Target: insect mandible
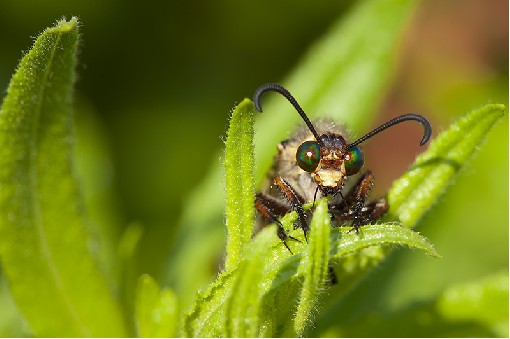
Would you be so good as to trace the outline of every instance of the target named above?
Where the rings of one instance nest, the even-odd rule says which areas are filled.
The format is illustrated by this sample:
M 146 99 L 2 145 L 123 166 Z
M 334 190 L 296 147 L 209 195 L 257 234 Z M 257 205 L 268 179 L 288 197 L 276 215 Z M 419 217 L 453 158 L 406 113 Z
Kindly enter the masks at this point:
M 298 217 L 296 226 L 302 229 L 306 241 L 309 228 L 307 214 L 302 205 L 324 196 L 333 196 L 328 203 L 329 211 L 336 224 L 341 226 L 348 222 L 358 234 L 361 226 L 372 222 L 384 215 L 390 207 L 385 198 L 372 201 L 367 200 L 375 177 L 368 169 L 359 178 L 346 192 L 342 192 L 349 178 L 359 173 L 364 166 L 364 154 L 358 145 L 384 130 L 401 122 L 413 120 L 423 125 L 425 131 L 419 145 L 423 146 L 430 138 L 432 129 L 428 120 L 420 115 L 410 113 L 399 116 L 385 123 L 353 142 L 348 143 L 338 125 L 331 121 L 323 120 L 313 124 L 288 90 L 277 84 L 268 83 L 259 87 L 254 93 L 253 100 L 256 110 L 262 113 L 261 98 L 265 92 L 272 91 L 279 93 L 291 103 L 306 124 L 294 133 L 293 137 L 280 143 L 270 175 L 273 179 L 273 185 L 269 185 L 264 191 L 256 194 L 255 207 L 265 220 L 276 224 L 278 237 L 292 254 L 286 239 L 298 240 L 287 234 L 279 218 L 292 210 L 296 211 Z M 283 195 L 284 199 L 279 199 Z

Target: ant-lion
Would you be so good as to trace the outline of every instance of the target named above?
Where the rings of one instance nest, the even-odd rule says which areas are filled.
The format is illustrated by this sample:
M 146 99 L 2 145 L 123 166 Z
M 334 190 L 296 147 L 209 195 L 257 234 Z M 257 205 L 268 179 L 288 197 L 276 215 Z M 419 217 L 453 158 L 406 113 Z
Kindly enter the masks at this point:
M 290 139 L 282 141 L 278 146 L 278 152 L 270 173 L 274 185 L 270 185 L 262 192 L 256 193 L 255 206 L 259 213 L 269 222 L 277 224 L 277 235 L 289 251 L 292 252 L 286 242 L 287 239 L 297 240 L 287 234 L 279 218 L 292 210 L 296 211 L 298 217 L 296 227 L 302 228 L 306 240 L 309 229 L 307 214 L 303 208 L 304 204 L 326 196 L 333 196 L 328 203 L 329 211 L 336 224 L 342 225 L 348 222 L 357 233 L 362 225 L 369 224 L 384 215 L 389 210 L 389 203 L 383 198 L 373 201 L 367 199 L 375 178 L 369 170 L 365 171 L 354 185 L 346 192 L 342 192 L 349 177 L 358 174 L 364 165 L 364 155 L 358 145 L 384 130 L 401 122 L 413 120 L 423 124 L 424 132 L 420 145 L 423 146 L 430 138 L 433 129 L 427 119 L 418 114 L 404 114 L 388 121 L 352 143 L 348 143 L 340 127 L 331 121 L 318 121 L 313 125 L 303 110 L 288 90 L 277 84 L 269 83 L 261 86 L 254 93 L 253 101 L 257 111 L 262 112 L 260 100 L 264 93 L 271 91 L 279 93 L 290 102 L 302 118 L 306 125 L 297 130 Z M 285 199 L 281 199 L 282 194 Z

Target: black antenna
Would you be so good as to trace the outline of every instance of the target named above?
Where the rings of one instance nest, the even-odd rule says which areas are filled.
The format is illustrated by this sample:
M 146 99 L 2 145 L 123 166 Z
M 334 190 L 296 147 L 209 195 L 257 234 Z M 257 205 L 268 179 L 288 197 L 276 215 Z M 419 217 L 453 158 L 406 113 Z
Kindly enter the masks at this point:
M 262 84 L 254 93 L 253 100 L 254 104 L 257 111 L 262 112 L 261 104 L 260 101 L 263 94 L 268 91 L 273 91 L 278 93 L 285 97 L 294 107 L 300 115 L 314 136 L 317 141 L 322 145 L 322 143 L 317 132 L 307 116 L 294 97 L 290 93 L 287 89 L 277 84 L 273 83 Z
M 417 121 L 423 125 L 424 129 L 424 134 L 420 143 L 420 146 L 423 146 L 430 138 L 432 133 L 432 129 L 431 125 L 427 119 L 420 115 L 414 114 L 405 114 L 395 118 L 380 126 L 359 139 L 352 143 L 347 145 L 347 148 L 358 145 L 359 144 L 379 133 L 384 130 L 396 124 L 400 123 L 404 121 L 413 120 Z

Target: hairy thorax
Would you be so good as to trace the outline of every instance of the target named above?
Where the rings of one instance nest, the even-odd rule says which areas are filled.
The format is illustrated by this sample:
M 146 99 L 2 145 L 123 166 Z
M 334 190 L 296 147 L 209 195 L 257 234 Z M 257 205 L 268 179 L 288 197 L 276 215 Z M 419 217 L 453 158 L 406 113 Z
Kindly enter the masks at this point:
M 283 178 L 304 198 L 305 202 L 313 201 L 318 185 L 324 190 L 317 192 L 316 198 L 319 198 L 326 194 L 333 194 L 338 191 L 343 187 L 346 178 L 343 163 L 343 155 L 341 150 L 345 148 L 346 142 L 342 136 L 347 134 L 339 126 L 330 120 L 320 120 L 313 123 L 323 142 L 323 147 L 321 147 L 321 161 L 316 170 L 311 173 L 306 172 L 297 165 L 296 160 L 296 153 L 298 148 L 303 142 L 315 140 L 314 136 L 306 126 L 299 127 L 290 138 L 281 142 L 278 146 L 278 153 L 275 157 L 273 166 L 268 176 L 268 180 L 264 186 L 263 191 L 268 194 L 274 197 L 280 197 L 279 191 L 273 187 L 271 180 L 277 175 Z

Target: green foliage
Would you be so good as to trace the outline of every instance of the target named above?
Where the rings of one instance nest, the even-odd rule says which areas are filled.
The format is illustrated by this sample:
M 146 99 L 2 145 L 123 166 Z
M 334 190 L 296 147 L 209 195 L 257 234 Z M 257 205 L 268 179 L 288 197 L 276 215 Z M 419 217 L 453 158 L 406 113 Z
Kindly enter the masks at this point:
M 498 120 L 503 116 L 506 108 L 502 105 L 491 104 L 475 110 L 451 126 L 447 131 L 442 133 L 430 146 L 427 152 L 419 156 L 412 168 L 394 183 L 388 194 L 388 199 L 391 209 L 389 215 L 399 220 L 408 227 L 413 227 L 421 217 L 445 189 L 467 160 L 473 156 L 489 131 Z
M 382 333 L 391 333 L 398 337 L 405 337 L 418 333 L 426 337 L 508 337 L 508 272 L 500 272 L 478 280 L 450 286 L 440 293 L 432 298 L 414 303 L 397 312 L 389 312 L 383 315 L 367 311 L 367 316 L 362 319 L 363 326 L 357 326 L 353 324 L 344 324 L 341 329 L 337 329 L 335 333 L 340 333 L 346 337 L 358 337 L 363 336 L 376 337 Z M 375 307 L 372 299 L 371 307 Z M 335 314 L 335 316 L 342 316 L 342 314 Z
M 74 18 L 69 21 L 62 20 L 41 34 L 30 51 L 25 55 L 12 79 L 1 109 L 0 122 L 0 187 L 0 253 L 3 269 L 8 280 L 13 296 L 35 334 L 42 336 L 121 336 L 126 335 L 122 311 L 111 289 L 113 283 L 100 267 L 95 252 L 96 240 L 90 237 L 82 200 L 74 175 L 72 154 L 73 140 L 71 104 L 74 80 L 78 39 L 78 21 Z
M 311 230 L 309 236 L 310 245 L 305 249 L 298 269 L 298 273 L 304 276 L 303 284 L 300 295 L 296 313 L 294 317 L 294 330 L 296 334 L 302 335 L 310 322 L 312 325 L 311 316 L 316 306 L 319 293 L 323 290 L 328 278 L 328 270 L 330 250 L 330 217 L 327 206 L 327 201 L 324 199 L 318 202 L 316 210 L 314 212 L 314 217 L 310 226 Z
M 225 265 L 227 269 L 233 267 L 239 260 L 245 245 L 251 238 L 253 230 L 254 214 L 253 203 L 254 192 L 253 169 L 254 163 L 253 140 L 254 132 L 253 128 L 254 116 L 254 106 L 247 100 L 246 100 L 238 106 L 232 116 L 226 144 L 225 156 L 226 206 L 226 220 L 228 232 L 227 237 L 227 256 Z
M 136 317 L 136 323 L 137 333 L 139 337 L 174 337 L 176 333 L 178 308 L 177 303 L 177 296 L 170 289 L 166 288 L 161 291 L 157 283 L 149 275 L 144 275 L 139 278 L 138 284 L 135 309 Z
M 73 18 L 45 30 L 22 60 L 10 83 L 0 114 L 0 251 L 3 280 L 0 285 L 0 334 L 50 336 L 120 336 L 137 335 L 141 337 L 201 336 L 256 337 L 323 335 L 371 336 L 409 335 L 408 327 L 413 335 L 496 335 L 508 336 L 508 272 L 470 283 L 455 284 L 420 304 L 412 304 L 407 311 L 389 313 L 353 323 L 328 306 L 337 303 L 347 315 L 352 311 L 341 303 L 352 295 L 353 287 L 373 278 L 371 270 L 401 247 L 420 250 L 431 257 L 440 258 L 436 246 L 414 229 L 437 202 L 479 148 L 489 131 L 504 114 L 505 106 L 493 104 L 474 110 L 439 134 L 405 174 L 395 182 L 387 195 L 391 210 L 380 223 L 361 227 L 360 235 L 345 228 L 332 228 L 325 198 L 317 201 L 314 208 L 308 242 L 303 237 L 302 230 L 293 228 L 297 213 L 290 212 L 281 221 L 288 233 L 300 241 L 289 241 L 292 255 L 277 237 L 274 224 L 254 234 L 254 187 L 266 174 L 276 145 L 299 118 L 283 99 L 264 105 L 264 114 L 255 113 L 252 102 L 246 98 L 233 110 L 225 145 L 224 164 L 226 202 L 225 211 L 227 232 L 225 266 L 211 283 L 225 233 L 220 182 L 221 170 L 216 166 L 189 199 L 182 217 L 182 226 L 163 287 L 148 274 L 137 278 L 137 286 L 131 279 L 133 254 L 142 232 L 138 224 L 129 225 L 118 243 L 114 224 L 104 206 L 93 202 L 91 196 L 100 190 L 98 181 L 84 171 L 96 158 L 76 152 L 71 102 L 75 77 L 76 53 L 79 37 L 77 20 Z M 324 114 L 346 123 L 357 132 L 368 128 L 385 88 L 393 76 L 394 47 L 415 5 L 415 1 L 371 0 L 356 4 L 350 15 L 333 26 L 329 33 L 314 46 L 286 83 L 312 118 Z M 321 326 L 320 317 L 335 317 L 335 325 Z M 335 271 L 339 284 L 330 287 L 330 268 Z M 79 148 L 80 152 L 95 152 L 102 147 L 96 145 L 91 148 Z M 11 296 L 22 315 L 17 317 Z M 89 146 L 94 132 L 87 132 Z M 421 231 L 428 236 L 428 227 Z
M 357 3 L 347 17 L 339 19 L 324 36 L 312 46 L 285 82 L 285 86 L 290 89 L 312 119 L 325 116 L 342 122 L 357 132 L 367 129 L 388 84 L 392 78 L 396 44 L 416 5 L 416 1 L 372 0 Z M 219 195 L 223 173 L 220 167 L 215 164 L 205 171 L 207 175 L 186 201 L 176 242 L 181 247 L 170 260 L 166 281 L 182 296 L 184 305 L 190 305 L 194 298 L 194 290 L 205 287 L 211 276 L 203 274 L 204 268 L 210 266 L 210 261 L 223 246 L 216 240 L 224 237 L 224 198 Z M 296 127 L 299 118 L 285 100 L 268 101 L 264 106 L 264 113 L 257 115 L 255 125 L 255 173 L 256 183 L 260 183 L 266 175 L 273 158 L 276 145 L 287 137 L 289 131 Z M 370 53 L 366 53 L 360 46 L 370 46 Z M 190 259 L 194 262 L 194 266 L 189 266 Z M 211 195 L 218 199 L 210 199 Z
M 471 321 L 476 322 L 488 327 L 497 337 L 508 337 L 509 313 L 508 305 L 509 291 L 508 292 L 509 283 L 508 272 L 502 272 L 495 275 L 487 277 L 479 281 L 452 286 L 445 290 L 442 295 L 438 298 L 437 307 L 440 314 L 449 321 L 454 322 L 467 322 Z
M 359 236 L 336 228 L 330 237 L 330 220 L 325 199 L 318 202 L 312 219 L 309 244 L 300 241 L 291 248 L 297 255 L 290 255 L 277 237 L 268 235 L 268 228 L 259 233 L 251 243 L 247 244 L 246 256 L 242 256 L 239 265 L 225 270 L 205 293 L 200 293 L 191 311 L 185 318 L 185 335 L 190 336 L 302 336 L 310 323 L 321 292 L 325 287 L 329 262 L 332 258 L 342 264 L 340 277 L 345 294 L 352 284 L 364 276 L 359 272 L 366 272 L 384 258 L 388 251 L 384 250 L 383 245 L 401 245 L 424 250 L 433 257 L 440 257 L 427 240 L 408 228 L 390 224 L 365 226 Z M 459 148 L 463 148 L 462 154 L 473 154 L 470 145 L 479 145 L 489 129 L 503 113 L 503 107 L 491 105 L 473 112 L 439 136 L 427 151 L 418 158 L 416 164 L 403 176 L 404 180 L 419 168 L 424 159 L 436 159 L 438 150 L 444 157 L 459 153 Z M 453 176 L 437 175 L 427 175 L 423 177 L 407 179 L 404 186 L 412 191 L 417 190 L 424 186 L 431 190 L 423 204 L 421 195 L 406 194 L 402 204 L 408 208 L 399 208 L 400 215 L 409 215 L 409 210 L 420 217 L 441 196 L 442 190 L 431 188 L 444 185 Z M 297 216 L 291 212 L 282 222 L 293 237 L 299 237 L 300 230 L 290 230 Z M 241 103 L 242 108 L 235 109 L 231 120 L 246 124 L 252 123 L 251 119 L 241 121 L 236 115 L 247 114 L 243 111 L 247 103 Z M 455 157 L 458 167 L 462 167 L 469 157 Z M 236 168 L 243 163 L 226 163 L 226 172 L 230 172 L 229 165 Z M 475 127 L 467 122 L 475 120 L 480 121 L 488 120 L 488 124 L 478 123 Z M 457 146 L 457 135 L 463 135 L 463 146 Z M 235 127 L 231 121 L 231 129 L 243 130 L 249 127 Z M 234 143 L 227 142 L 227 153 Z M 229 130 L 229 137 L 239 138 Z M 250 212 L 239 208 L 237 213 Z M 236 188 L 241 189 L 242 184 L 239 180 Z M 293 319 L 294 325 L 290 326 L 289 319 Z M 416 205 L 421 206 L 417 213 Z M 289 297 L 300 294 L 298 298 Z M 394 186 L 400 188 L 401 183 Z M 248 205 L 246 209 L 254 208 Z M 389 196 L 395 193 L 390 191 Z

